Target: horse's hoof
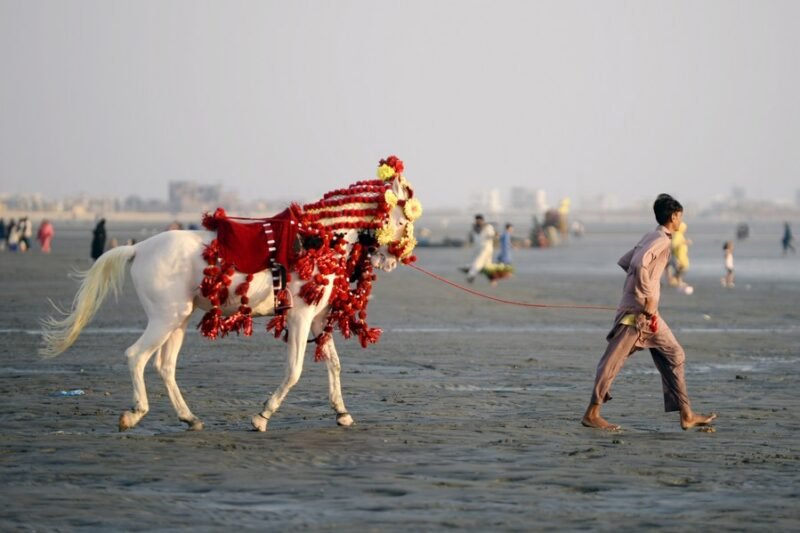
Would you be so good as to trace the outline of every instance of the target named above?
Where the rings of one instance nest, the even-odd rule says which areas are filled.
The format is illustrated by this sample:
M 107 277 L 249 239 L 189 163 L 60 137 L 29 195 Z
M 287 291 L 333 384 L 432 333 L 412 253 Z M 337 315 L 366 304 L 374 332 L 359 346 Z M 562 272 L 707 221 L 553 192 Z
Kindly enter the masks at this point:
M 341 413 L 337 414 L 336 421 L 339 426 L 349 427 L 354 424 L 354 420 L 349 413 Z
M 134 427 L 136 423 L 133 413 L 130 411 L 125 411 L 120 415 L 118 425 L 119 431 L 121 432 L 125 431 Z
M 268 423 L 268 419 L 264 417 L 260 414 L 255 414 L 251 419 L 251 424 L 254 431 L 266 432 Z
M 200 419 L 195 418 L 195 419 L 188 421 L 184 421 L 188 426 L 187 430 L 190 431 L 200 431 L 204 429 L 204 425 Z

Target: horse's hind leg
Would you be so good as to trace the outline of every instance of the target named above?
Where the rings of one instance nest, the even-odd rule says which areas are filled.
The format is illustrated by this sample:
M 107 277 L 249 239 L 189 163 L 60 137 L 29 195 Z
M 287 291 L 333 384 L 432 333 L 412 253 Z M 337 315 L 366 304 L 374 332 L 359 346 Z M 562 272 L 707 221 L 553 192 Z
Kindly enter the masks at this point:
M 278 409 L 288 393 L 297 382 L 302 373 L 308 334 L 310 330 L 312 309 L 296 304 L 296 307 L 290 310 L 290 318 L 288 338 L 288 354 L 284 380 L 264 405 L 264 409 L 251 418 L 251 423 L 255 431 L 266 431 L 268 422 L 273 413 Z
M 331 405 L 336 413 L 336 419 L 338 425 L 345 426 L 350 426 L 355 422 L 347 411 L 342 397 L 340 377 L 341 367 L 339 358 L 332 337 L 323 347 L 328 372 L 329 382 L 329 396 Z
M 131 409 L 123 412 L 119 419 L 119 430 L 123 431 L 134 427 L 149 410 L 149 406 L 144 379 L 144 370 L 147 363 L 154 352 L 162 346 L 175 328 L 171 325 L 167 327 L 162 323 L 157 325 L 150 321 L 144 332 L 137 341 L 126 350 L 133 387 L 133 401 Z
M 155 360 L 155 365 L 165 384 L 172 404 L 178 415 L 179 419 L 187 424 L 190 430 L 203 430 L 203 422 L 191 412 L 182 395 L 175 378 L 177 358 L 185 336 L 186 320 L 178 328 L 174 330 L 161 347 L 158 355 Z

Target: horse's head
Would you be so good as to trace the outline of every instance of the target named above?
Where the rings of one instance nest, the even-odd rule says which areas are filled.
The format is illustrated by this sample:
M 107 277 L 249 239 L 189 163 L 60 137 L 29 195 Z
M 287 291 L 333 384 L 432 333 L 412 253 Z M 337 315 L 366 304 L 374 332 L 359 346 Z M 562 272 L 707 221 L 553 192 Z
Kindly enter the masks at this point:
M 377 249 L 372 256 L 372 263 L 375 268 L 379 268 L 385 271 L 390 271 L 396 268 L 398 262 L 409 263 L 416 260 L 413 251 L 417 243 L 414 234 L 414 222 L 422 215 L 422 207 L 420 201 L 414 197 L 414 191 L 411 185 L 403 175 L 403 163 L 395 156 L 391 156 L 385 160 L 380 161 L 378 171 L 378 177 L 391 186 L 385 190 L 382 206 L 386 214 L 382 226 L 376 230 Z
M 403 163 L 395 155 L 379 162 L 378 179 L 359 181 L 346 188 L 330 191 L 319 201 L 301 206 L 305 224 L 318 224 L 327 230 L 350 235 L 345 239 L 352 244 L 357 238 L 370 254 L 371 266 L 387 271 L 393 270 L 399 262 L 409 263 L 414 261 L 413 251 L 417 243 L 414 237 L 414 221 L 420 217 L 422 210 L 420 202 L 415 198 L 413 189 L 403 175 Z

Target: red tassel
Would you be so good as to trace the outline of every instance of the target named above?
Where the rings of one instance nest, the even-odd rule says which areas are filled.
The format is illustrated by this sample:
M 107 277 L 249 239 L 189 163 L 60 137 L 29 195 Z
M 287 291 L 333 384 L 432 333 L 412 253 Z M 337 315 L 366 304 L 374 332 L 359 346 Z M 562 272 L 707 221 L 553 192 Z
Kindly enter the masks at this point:
M 314 281 L 309 281 L 303 285 L 298 294 L 308 305 L 315 305 L 319 303 L 324 295 L 325 285 L 318 284 Z
M 332 339 L 330 332 L 323 332 L 315 341 L 317 345 L 315 351 L 315 362 L 319 362 L 327 358 L 327 351 L 325 347 L 327 343 Z
M 213 239 L 209 244 L 205 246 L 202 256 L 208 264 L 215 264 L 219 256 L 219 245 L 217 239 Z
M 277 314 L 267 323 L 266 328 L 267 331 L 273 331 L 275 338 L 279 338 L 286 328 L 286 314 Z
M 296 264 L 295 269 L 301 279 L 305 280 L 309 279 L 312 275 L 314 270 L 315 262 L 314 251 L 309 251 L 305 256 L 299 259 Z
M 362 347 L 365 348 L 371 343 L 377 343 L 383 331 L 379 328 L 373 328 L 363 327 L 358 330 L 359 339 Z
M 211 231 L 215 231 L 217 228 L 217 221 L 211 213 L 205 212 L 202 218 L 202 226 Z
M 208 277 L 204 277 L 201 283 L 200 288 L 201 293 L 204 297 L 208 297 L 216 292 L 215 288 L 216 288 L 217 284 L 213 278 Z
M 246 296 L 247 293 L 249 289 L 249 283 L 247 282 L 243 282 L 239 284 L 235 290 L 235 294 L 239 296 Z
M 253 326 L 252 317 L 249 313 L 244 316 L 242 327 L 242 331 L 245 336 L 251 336 L 253 332 Z
M 340 332 L 345 339 L 349 339 L 351 337 L 352 333 L 350 325 L 351 321 L 348 315 L 343 314 L 338 321 L 338 325 Z
M 213 340 L 217 338 L 220 333 L 221 321 L 220 319 L 221 315 L 221 309 L 214 307 L 205 313 L 198 326 L 202 335 Z

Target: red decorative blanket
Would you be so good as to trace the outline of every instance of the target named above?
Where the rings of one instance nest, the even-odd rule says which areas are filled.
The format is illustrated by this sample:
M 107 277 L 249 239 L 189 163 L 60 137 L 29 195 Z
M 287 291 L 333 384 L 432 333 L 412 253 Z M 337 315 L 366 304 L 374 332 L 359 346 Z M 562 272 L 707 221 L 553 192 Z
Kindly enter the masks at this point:
M 248 274 L 260 272 L 272 267 L 273 261 L 289 269 L 295 260 L 294 244 L 299 228 L 299 221 L 292 208 L 288 208 L 274 217 L 258 220 L 254 222 L 237 222 L 235 217 L 229 219 L 223 209 L 219 208 L 211 215 L 204 216 L 203 225 L 208 229 L 217 232 L 217 242 L 219 257 L 223 263 L 233 265 L 237 271 Z

